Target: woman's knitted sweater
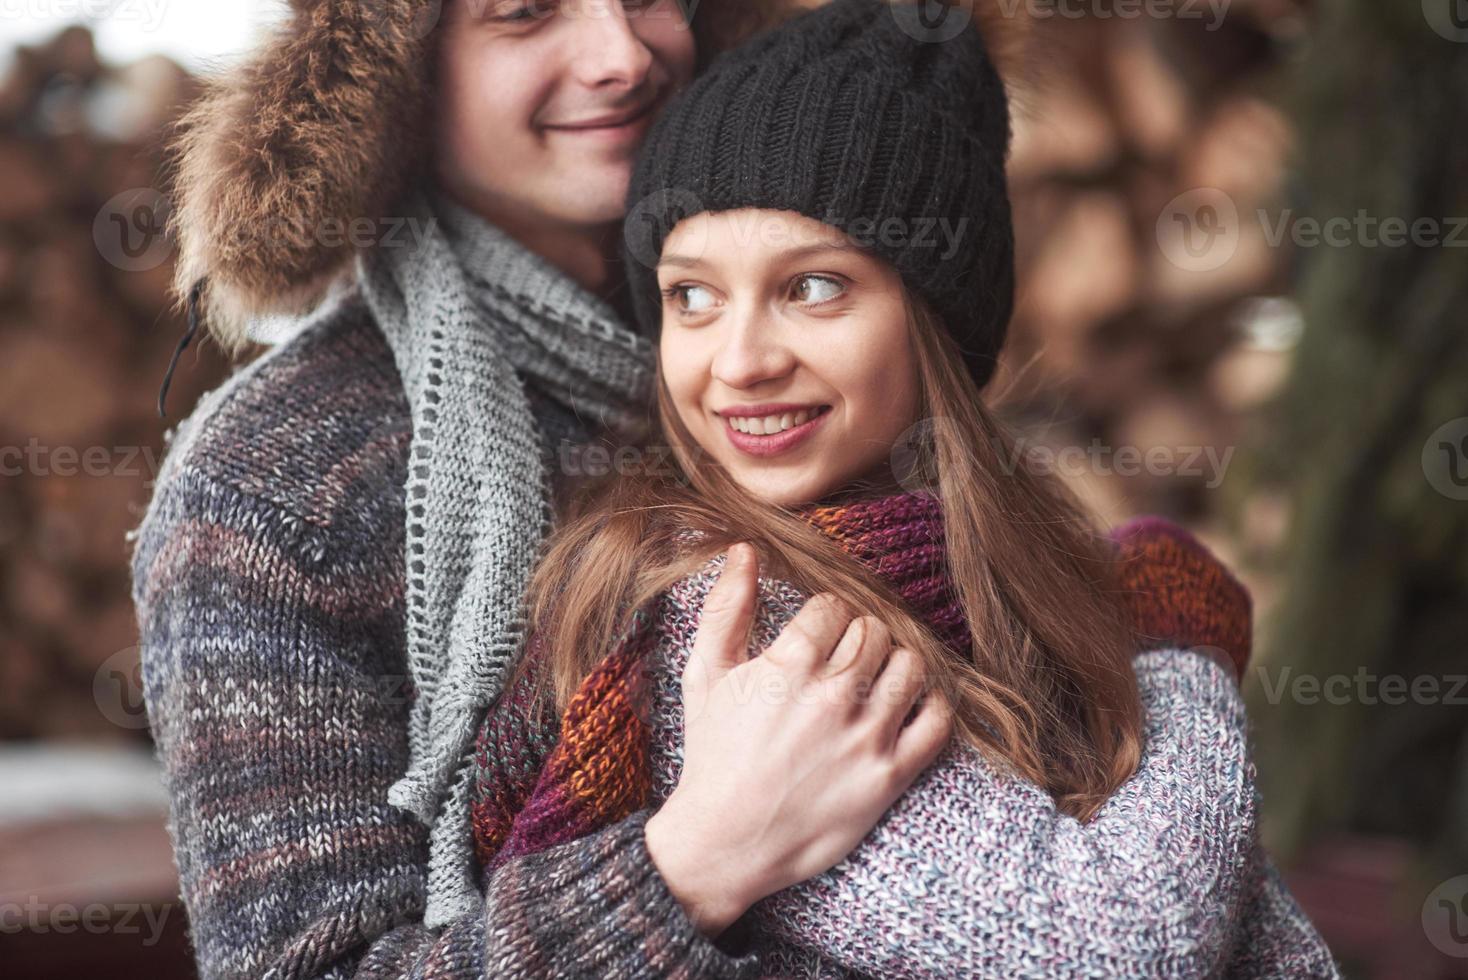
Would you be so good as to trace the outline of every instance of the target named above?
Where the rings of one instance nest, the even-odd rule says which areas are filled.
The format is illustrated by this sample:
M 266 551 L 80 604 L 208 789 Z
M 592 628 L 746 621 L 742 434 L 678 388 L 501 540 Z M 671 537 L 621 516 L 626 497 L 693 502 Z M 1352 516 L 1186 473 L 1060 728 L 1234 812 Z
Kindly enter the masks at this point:
M 955 740 L 847 858 L 830 871 L 760 901 L 725 937 L 758 953 L 762 975 L 836 977 L 1339 976 L 1325 945 L 1289 894 L 1257 837 L 1257 799 L 1236 678 L 1248 656 L 1248 596 L 1190 534 L 1155 517 L 1128 524 L 1114 534 L 1128 560 L 1123 583 L 1134 620 L 1153 648 L 1134 658 L 1145 716 L 1145 747 L 1140 769 L 1086 825 L 1058 812 L 1049 795 Z M 552 853 L 628 814 L 654 810 L 678 783 L 682 760 L 681 674 L 722 557 L 670 589 L 654 609 L 636 613 L 611 653 L 583 684 L 561 719 L 548 719 L 531 700 L 533 670 L 508 692 L 480 732 L 473 809 L 478 853 L 488 874 L 528 854 Z M 847 506 L 806 508 L 803 514 L 886 580 L 951 648 L 961 652 L 968 641 L 966 625 L 943 575 L 940 510 L 932 497 L 902 494 Z M 762 578 L 751 656 L 768 645 L 805 599 L 787 583 Z M 1231 651 L 1218 661 L 1182 652 L 1184 646 Z M 541 670 L 541 646 L 532 643 L 531 664 Z

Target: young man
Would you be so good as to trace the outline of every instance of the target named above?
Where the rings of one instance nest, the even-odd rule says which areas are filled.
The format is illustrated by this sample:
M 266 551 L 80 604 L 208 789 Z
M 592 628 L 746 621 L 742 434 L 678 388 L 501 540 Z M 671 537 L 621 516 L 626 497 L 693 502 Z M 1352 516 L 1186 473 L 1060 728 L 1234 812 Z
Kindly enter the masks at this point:
M 521 647 L 519 598 L 549 517 L 555 451 L 607 427 L 632 426 L 650 394 L 652 347 L 618 316 L 620 221 L 635 153 L 651 121 L 704 57 L 779 17 L 779 3 L 580 0 L 293 0 L 293 19 L 239 72 L 213 82 L 182 128 L 175 188 L 179 296 L 192 298 L 220 344 L 241 347 L 256 316 L 305 312 L 300 331 L 210 394 L 176 433 L 133 556 L 146 700 L 171 799 L 171 829 L 200 972 L 205 977 L 747 976 L 757 965 L 705 937 L 729 920 L 730 897 L 757 898 L 758 854 L 718 863 L 710 820 L 655 841 L 642 813 L 592 840 L 507 866 L 481 882 L 473 858 L 466 790 L 472 733 Z M 827 616 L 828 650 L 851 617 Z M 829 814 L 800 815 L 816 835 Z

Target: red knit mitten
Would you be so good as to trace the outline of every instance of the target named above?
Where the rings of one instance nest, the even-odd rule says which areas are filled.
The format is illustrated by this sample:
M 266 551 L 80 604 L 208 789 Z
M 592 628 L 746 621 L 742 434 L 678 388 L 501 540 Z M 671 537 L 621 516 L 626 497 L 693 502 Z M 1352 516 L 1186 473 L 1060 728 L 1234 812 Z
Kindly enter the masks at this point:
M 1251 654 L 1252 602 L 1248 591 L 1204 544 L 1182 527 L 1161 517 L 1149 516 L 1132 519 L 1114 529 L 1109 535 L 1120 551 L 1119 579 L 1122 597 L 1144 649 L 1212 647 L 1224 651 L 1241 680 Z

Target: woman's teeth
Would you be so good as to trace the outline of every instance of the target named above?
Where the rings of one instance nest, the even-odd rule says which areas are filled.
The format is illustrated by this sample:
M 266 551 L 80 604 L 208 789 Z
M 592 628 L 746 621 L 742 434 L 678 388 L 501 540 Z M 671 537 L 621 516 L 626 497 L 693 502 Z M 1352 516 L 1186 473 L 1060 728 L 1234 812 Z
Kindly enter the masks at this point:
M 773 435 L 793 427 L 803 424 L 818 413 L 819 409 L 809 409 L 790 413 L 760 417 L 750 417 L 728 416 L 727 420 L 730 426 L 741 433 L 757 435 Z

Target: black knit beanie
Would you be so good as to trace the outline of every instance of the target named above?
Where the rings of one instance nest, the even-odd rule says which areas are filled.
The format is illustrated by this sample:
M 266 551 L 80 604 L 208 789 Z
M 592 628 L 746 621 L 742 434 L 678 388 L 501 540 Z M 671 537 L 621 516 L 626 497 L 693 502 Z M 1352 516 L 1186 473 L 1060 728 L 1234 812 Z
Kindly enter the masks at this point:
M 975 24 L 963 10 L 928 1 L 909 5 L 883 0 L 833 0 L 722 55 L 666 108 L 644 142 L 629 190 L 625 243 L 627 276 L 639 325 L 651 337 L 660 330 L 661 302 L 655 271 L 664 241 L 679 221 L 694 214 L 750 208 L 794 211 L 843 230 L 855 242 L 893 265 L 911 290 L 929 302 L 957 341 L 978 386 L 991 378 L 1012 310 L 1014 285 L 1013 234 L 1004 167 L 1011 137 L 1007 96 Z

